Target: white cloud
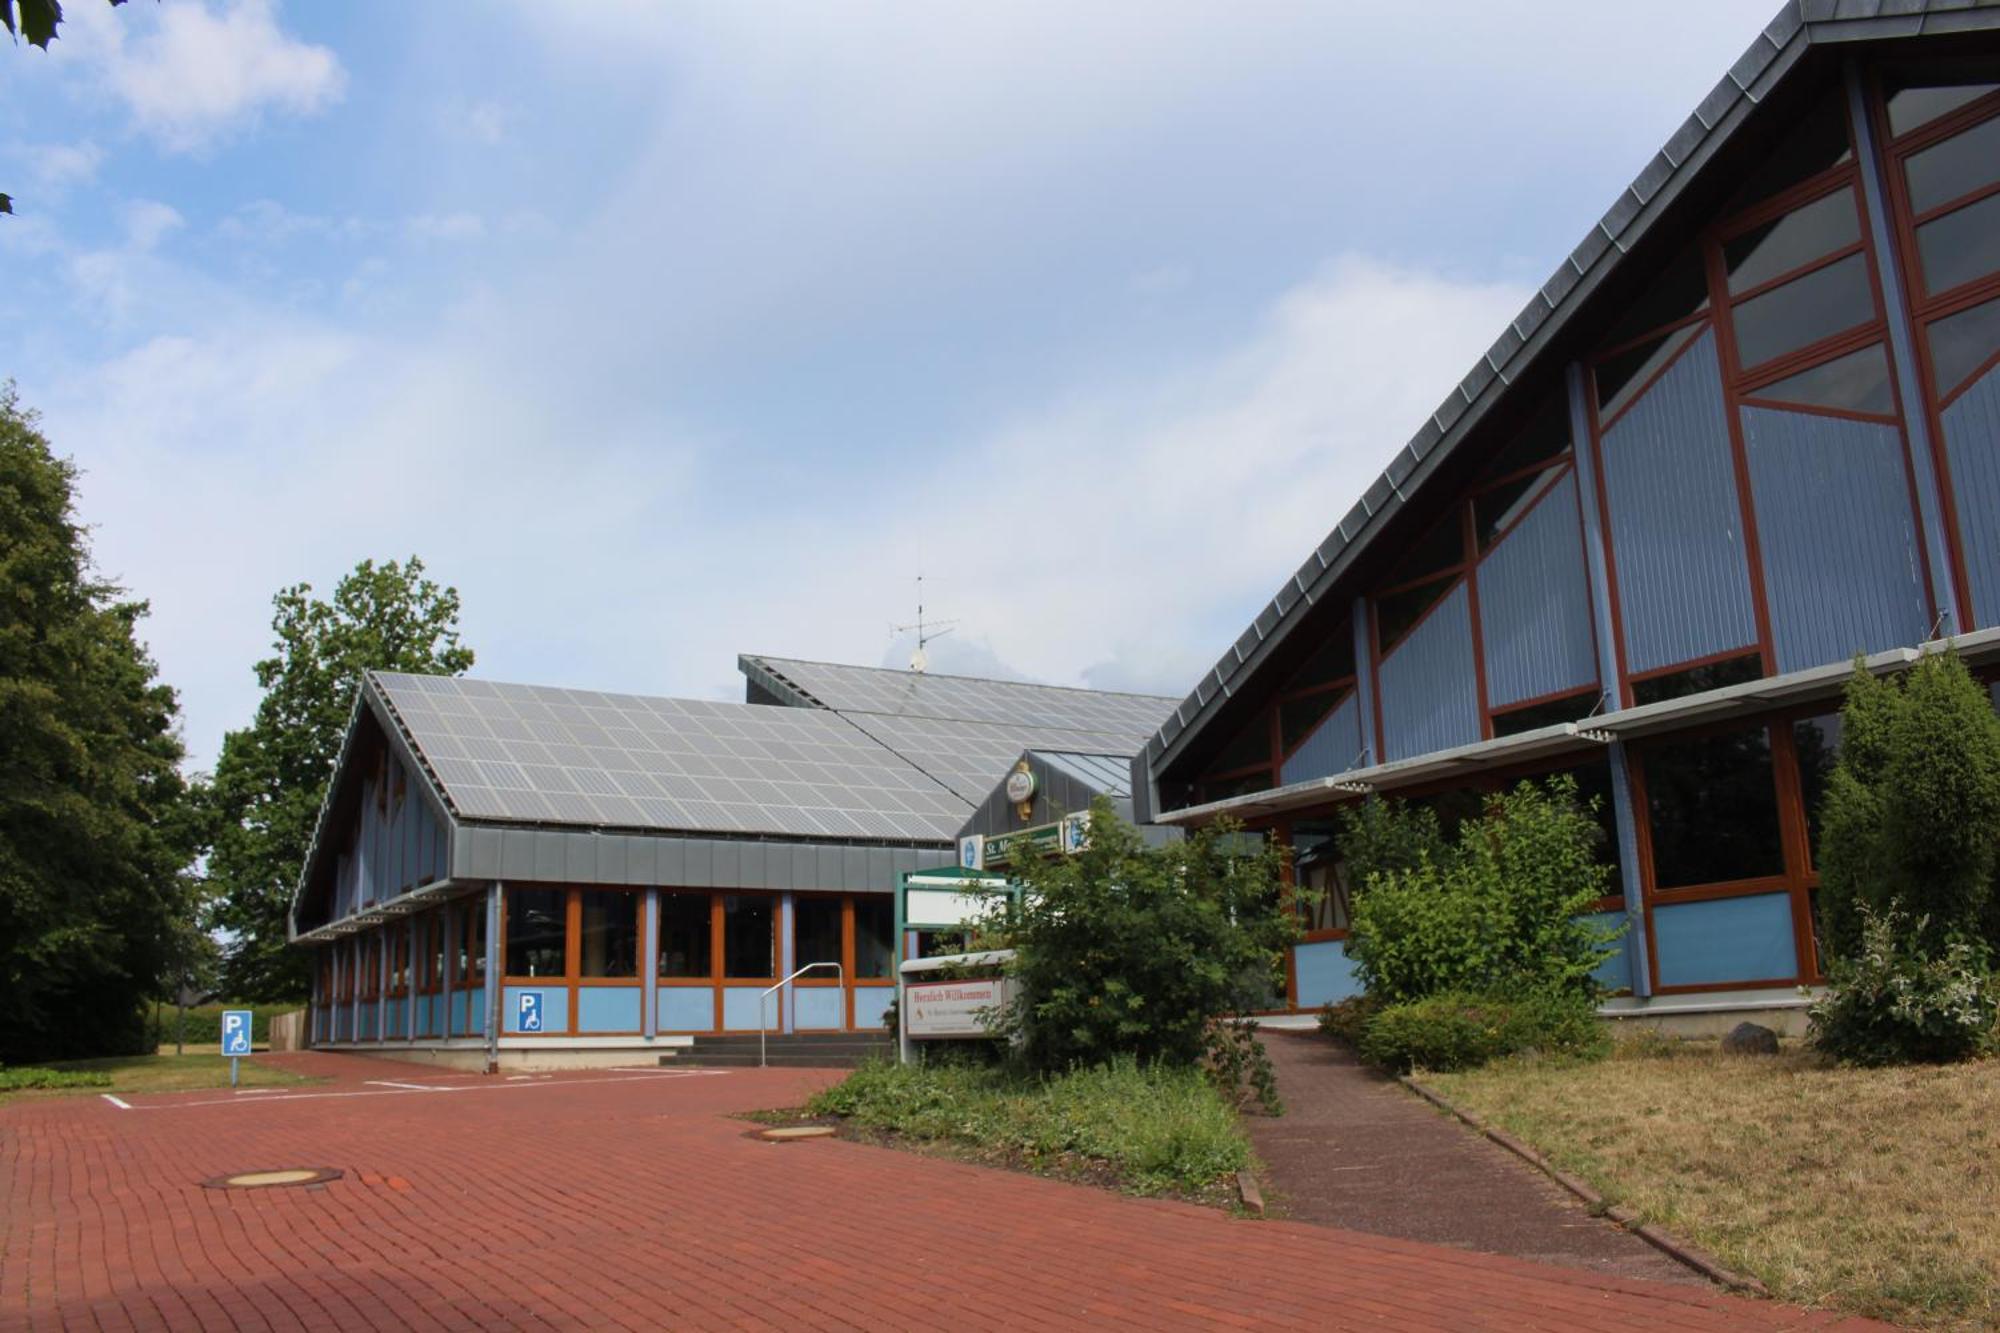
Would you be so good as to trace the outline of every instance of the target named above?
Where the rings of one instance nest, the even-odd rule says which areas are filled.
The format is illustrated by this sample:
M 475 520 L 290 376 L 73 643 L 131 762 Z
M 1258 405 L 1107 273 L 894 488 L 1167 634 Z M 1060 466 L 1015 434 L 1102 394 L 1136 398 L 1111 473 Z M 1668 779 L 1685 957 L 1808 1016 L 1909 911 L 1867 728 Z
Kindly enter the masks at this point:
M 162 202 L 141 199 L 127 204 L 125 210 L 125 228 L 128 247 L 141 252 L 153 250 L 165 235 L 184 226 L 184 219 L 178 210 Z
M 342 97 L 346 74 L 332 49 L 297 40 L 280 29 L 272 0 L 226 0 L 214 8 L 204 0 L 160 6 L 156 21 L 97 12 L 101 6 L 79 6 L 64 34 L 85 59 L 97 64 L 106 85 L 127 105 L 134 127 L 173 152 L 205 149 L 218 138 L 253 123 L 267 110 L 302 116 L 315 115 Z
M 95 178 L 104 158 L 102 150 L 93 142 L 86 140 L 75 143 L 32 146 L 19 150 L 17 156 L 24 158 L 34 181 L 44 191 L 58 193 L 72 187 L 90 182 Z
M 441 127 L 448 136 L 489 146 L 499 144 L 506 138 L 513 115 L 508 107 L 490 98 L 470 101 L 452 101 L 441 107 L 438 114 Z
M 405 226 L 409 235 L 418 240 L 437 241 L 466 241 L 479 239 L 487 233 L 483 219 L 474 214 L 461 211 L 443 214 L 422 214 L 407 219 Z

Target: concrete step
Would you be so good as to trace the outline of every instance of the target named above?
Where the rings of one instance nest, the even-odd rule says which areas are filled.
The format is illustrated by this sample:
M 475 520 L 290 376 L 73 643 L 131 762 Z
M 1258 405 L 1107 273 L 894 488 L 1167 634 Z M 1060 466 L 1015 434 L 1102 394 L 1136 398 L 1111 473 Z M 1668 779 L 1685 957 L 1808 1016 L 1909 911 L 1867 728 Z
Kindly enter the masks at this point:
M 765 1066 L 775 1068 L 853 1068 L 878 1055 L 875 1051 L 865 1054 L 786 1051 L 770 1051 L 763 1062 Z M 708 1053 L 704 1054 L 689 1053 L 676 1056 L 664 1055 L 660 1057 L 660 1065 L 681 1068 L 757 1068 L 761 1062 L 755 1050 L 747 1052 Z

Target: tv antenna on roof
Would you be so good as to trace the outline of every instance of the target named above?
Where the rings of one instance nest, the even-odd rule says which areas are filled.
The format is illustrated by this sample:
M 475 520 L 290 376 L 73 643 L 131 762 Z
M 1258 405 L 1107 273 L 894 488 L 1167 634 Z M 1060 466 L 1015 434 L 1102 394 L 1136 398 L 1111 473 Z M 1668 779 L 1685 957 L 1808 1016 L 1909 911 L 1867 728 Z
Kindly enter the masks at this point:
M 957 620 L 926 622 L 925 617 L 923 586 L 924 576 L 920 574 L 916 576 L 917 596 L 917 618 L 915 623 L 892 627 L 892 635 L 904 634 L 914 630 L 917 635 L 917 646 L 910 659 L 910 670 L 920 673 L 926 671 L 928 666 L 927 644 L 932 640 L 943 636 L 959 625 Z

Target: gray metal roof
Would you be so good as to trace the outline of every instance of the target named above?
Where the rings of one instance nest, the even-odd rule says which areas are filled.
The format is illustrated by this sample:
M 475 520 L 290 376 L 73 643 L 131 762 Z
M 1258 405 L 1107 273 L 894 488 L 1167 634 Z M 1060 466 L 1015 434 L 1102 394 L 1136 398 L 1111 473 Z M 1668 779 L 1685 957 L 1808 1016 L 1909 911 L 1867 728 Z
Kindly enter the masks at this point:
M 1130 755 L 1109 755 L 1039 750 L 1031 752 L 1032 757 L 1039 760 L 1052 769 L 1063 772 L 1081 784 L 1114 798 L 1129 798 L 1131 785 Z
M 1025 749 L 1130 756 L 1137 753 L 1173 703 L 1162 697 L 813 662 L 745 654 L 738 664 L 753 684 L 804 709 L 826 709 L 906 759 L 972 805 L 982 801 Z
M 467 820 L 825 839 L 949 840 L 971 805 L 831 713 L 393 673 L 371 673 L 370 683 L 392 711 L 457 817 Z
M 739 656 L 739 667 L 768 687 L 774 683 L 800 703 L 841 712 L 1065 729 L 1139 738 L 1142 742 L 1174 704 L 1171 698 L 882 668 L 871 668 L 747 654 Z
M 1620 196 L 1374 483 L 1146 743 L 1145 756 L 1153 769 L 1185 743 L 1246 680 L 1314 603 L 1329 594 L 1356 557 L 1529 368 L 1538 360 L 1631 248 L 1646 236 L 1717 151 L 1745 123 L 1810 47 L 2000 29 L 2000 0 L 1789 0 Z

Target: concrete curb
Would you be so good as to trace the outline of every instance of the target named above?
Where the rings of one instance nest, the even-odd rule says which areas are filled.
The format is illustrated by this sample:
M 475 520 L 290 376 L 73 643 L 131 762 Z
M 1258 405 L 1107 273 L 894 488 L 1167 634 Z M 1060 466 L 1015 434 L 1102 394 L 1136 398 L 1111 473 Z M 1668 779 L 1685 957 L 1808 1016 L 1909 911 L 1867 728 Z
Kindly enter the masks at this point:
M 1236 1183 L 1241 1204 L 1248 1211 L 1257 1217 L 1263 1217 L 1266 1212 L 1265 1202 L 1258 1184 L 1253 1173 L 1248 1170 L 1239 1170 L 1236 1174 Z
M 1634 1210 L 1612 1205 L 1585 1181 L 1556 1167 L 1536 1149 L 1463 1109 L 1409 1075 L 1398 1075 L 1398 1081 L 1416 1094 L 1522 1160 L 1540 1170 L 1589 1207 L 1691 1269 L 1731 1290 L 1766 1298 L 1772 1294 L 1760 1280 L 1730 1270 L 1706 1252 L 1653 1225 L 1642 1222 Z

